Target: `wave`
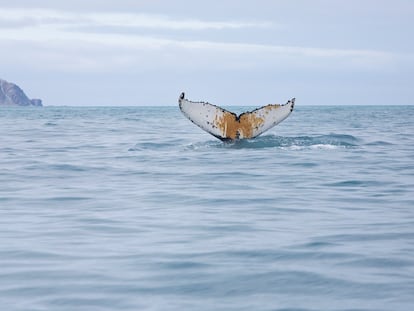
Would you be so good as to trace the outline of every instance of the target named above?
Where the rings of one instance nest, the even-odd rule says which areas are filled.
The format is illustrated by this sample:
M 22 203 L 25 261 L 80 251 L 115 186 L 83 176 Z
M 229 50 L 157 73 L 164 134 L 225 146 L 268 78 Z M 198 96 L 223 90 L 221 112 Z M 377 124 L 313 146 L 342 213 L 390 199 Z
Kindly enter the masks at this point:
M 250 149 L 254 149 L 275 148 L 296 150 L 307 149 L 326 149 L 349 148 L 354 148 L 360 145 L 360 140 L 352 135 L 342 134 L 328 134 L 330 135 L 307 136 L 298 136 L 290 137 L 271 135 L 261 136 L 254 139 L 247 139 L 224 143 L 217 141 L 210 141 L 202 143 L 188 145 L 189 149 L 197 149 L 205 147 L 210 148 Z
M 181 142 L 178 140 L 172 140 L 168 141 L 145 141 L 137 143 L 132 147 L 127 150 L 131 152 L 134 151 L 140 151 L 151 150 L 155 151 L 166 150 L 170 150 L 177 146 L 179 146 Z

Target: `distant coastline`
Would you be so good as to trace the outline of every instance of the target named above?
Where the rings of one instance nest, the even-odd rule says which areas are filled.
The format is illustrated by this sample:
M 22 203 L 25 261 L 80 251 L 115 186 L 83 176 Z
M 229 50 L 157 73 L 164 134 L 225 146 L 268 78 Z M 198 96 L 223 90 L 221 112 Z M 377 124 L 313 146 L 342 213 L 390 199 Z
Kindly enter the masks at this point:
M 28 97 L 20 87 L 15 84 L 2 79 L 0 79 L 0 106 L 20 106 L 24 107 L 33 106 L 39 107 L 43 106 L 42 104 L 42 100 L 37 98 L 33 99 L 29 99 Z

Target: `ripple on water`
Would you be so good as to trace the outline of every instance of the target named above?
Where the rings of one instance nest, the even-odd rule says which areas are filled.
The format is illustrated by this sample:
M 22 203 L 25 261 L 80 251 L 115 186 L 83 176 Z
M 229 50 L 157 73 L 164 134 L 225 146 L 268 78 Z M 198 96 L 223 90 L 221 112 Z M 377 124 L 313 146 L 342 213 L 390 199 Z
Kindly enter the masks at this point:
M 230 142 L 221 142 L 218 140 L 204 142 L 186 145 L 188 149 L 202 149 L 215 148 L 238 149 L 256 149 L 275 148 L 296 150 L 311 149 L 325 149 L 348 148 L 354 148 L 360 145 L 360 140 L 352 135 L 340 134 L 332 134 L 328 135 L 308 136 L 297 136 L 291 137 L 270 135 L 260 136 L 254 139 L 247 139 Z

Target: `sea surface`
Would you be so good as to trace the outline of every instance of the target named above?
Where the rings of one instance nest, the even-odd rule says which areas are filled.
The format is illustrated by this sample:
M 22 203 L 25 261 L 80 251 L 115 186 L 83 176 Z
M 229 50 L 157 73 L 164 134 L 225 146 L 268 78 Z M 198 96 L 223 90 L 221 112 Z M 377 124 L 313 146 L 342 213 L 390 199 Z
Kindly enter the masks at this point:
M 199 129 L 182 115 L 177 107 L 76 107 L 0 108 L 0 310 L 302 310 L 414 310 L 414 106 L 301 106 L 298 100 L 295 110 L 288 119 L 256 139 L 226 144 Z M 248 108 L 233 107 L 238 113 Z

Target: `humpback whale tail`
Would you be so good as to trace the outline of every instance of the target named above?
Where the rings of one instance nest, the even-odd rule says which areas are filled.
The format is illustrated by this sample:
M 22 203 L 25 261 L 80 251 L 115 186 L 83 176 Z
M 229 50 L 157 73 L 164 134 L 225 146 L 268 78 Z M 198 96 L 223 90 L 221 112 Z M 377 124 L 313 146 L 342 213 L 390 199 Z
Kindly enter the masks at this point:
M 239 115 L 212 104 L 205 102 L 195 102 L 187 100 L 183 91 L 178 99 L 180 111 L 192 122 L 207 132 L 219 139 L 224 141 L 240 139 L 254 138 L 278 124 L 288 117 L 294 109 L 295 98 L 291 99 L 285 105 L 273 104 L 264 106 L 251 111 L 242 113 Z

